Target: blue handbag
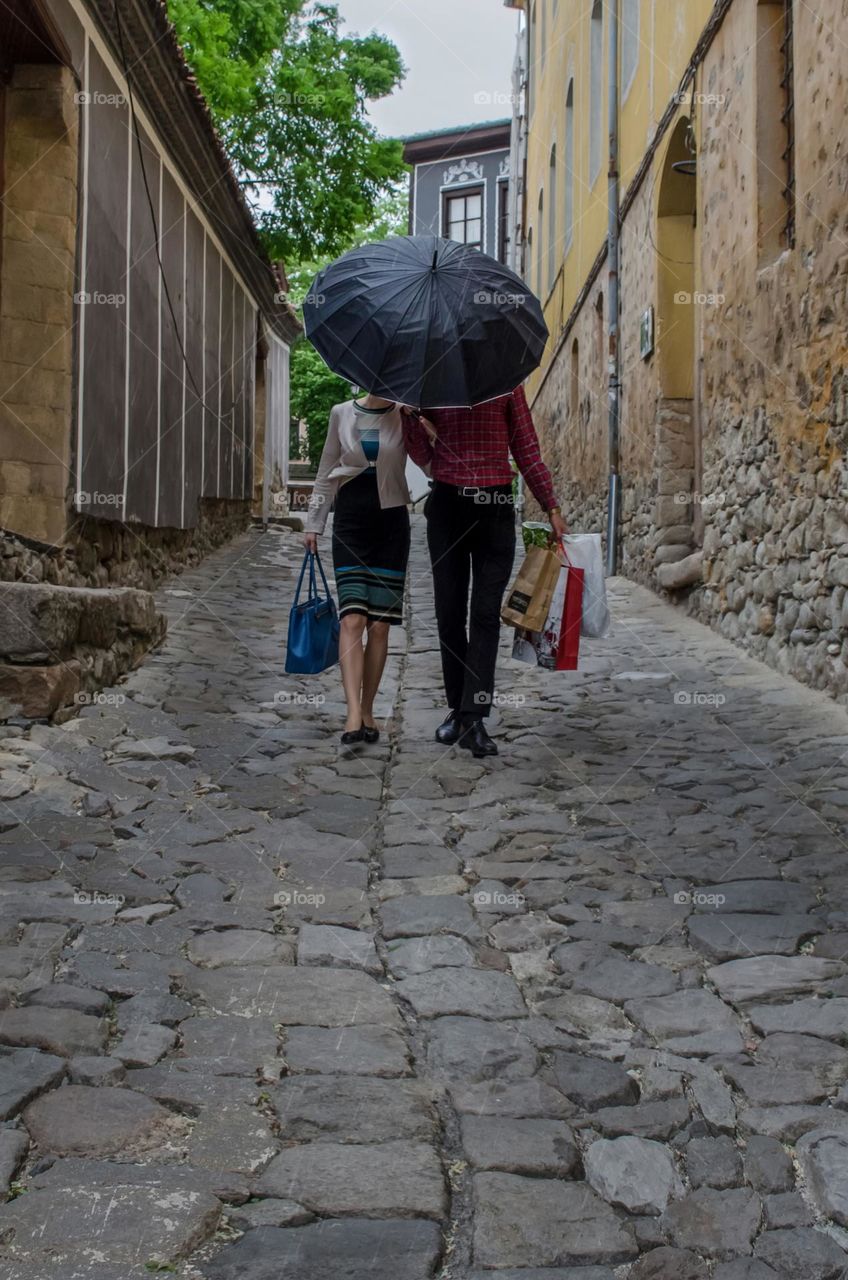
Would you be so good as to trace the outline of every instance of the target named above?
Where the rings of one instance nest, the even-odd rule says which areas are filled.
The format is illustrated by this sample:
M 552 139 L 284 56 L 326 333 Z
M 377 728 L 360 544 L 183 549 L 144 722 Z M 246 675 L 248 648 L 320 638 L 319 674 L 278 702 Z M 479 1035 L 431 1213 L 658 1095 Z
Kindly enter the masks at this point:
M 331 597 L 325 573 L 318 554 L 307 551 L 304 558 L 289 619 L 287 648 L 285 669 L 288 674 L 317 674 L 336 664 L 339 659 L 339 622 L 335 602 Z M 309 568 L 308 597 L 304 602 L 299 601 L 307 564 Z M 316 580 L 315 569 L 316 560 L 321 574 L 325 595 L 319 596 Z

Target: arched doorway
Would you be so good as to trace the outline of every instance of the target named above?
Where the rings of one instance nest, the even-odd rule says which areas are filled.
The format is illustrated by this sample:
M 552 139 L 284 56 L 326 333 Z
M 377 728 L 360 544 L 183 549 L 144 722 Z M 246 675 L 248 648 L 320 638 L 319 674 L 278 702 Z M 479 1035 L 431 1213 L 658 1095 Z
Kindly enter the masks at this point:
M 680 561 L 692 551 L 700 537 L 699 508 L 695 501 L 696 479 L 700 468 L 697 455 L 695 254 L 696 250 L 697 184 L 692 121 L 683 116 L 674 128 L 666 152 L 657 197 L 656 222 L 657 277 L 657 354 L 659 381 L 657 415 L 657 497 L 655 519 L 657 530 L 656 566 Z

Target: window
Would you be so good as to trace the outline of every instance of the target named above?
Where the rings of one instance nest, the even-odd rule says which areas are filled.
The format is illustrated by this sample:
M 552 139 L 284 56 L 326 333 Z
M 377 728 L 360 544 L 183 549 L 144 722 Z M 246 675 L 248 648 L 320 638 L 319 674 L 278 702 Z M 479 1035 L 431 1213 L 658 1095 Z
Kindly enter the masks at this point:
M 556 194 L 558 190 L 557 183 L 557 168 L 556 145 L 551 148 L 549 163 L 549 184 L 548 189 L 550 194 L 548 214 L 548 243 L 547 248 L 548 268 L 547 289 L 549 293 L 552 288 L 556 277 L 557 265 L 557 203 Z
M 533 274 L 534 261 L 533 250 L 533 229 L 531 225 L 527 230 L 524 269 L 524 276 L 530 288 L 533 289 L 534 285 Z
M 535 65 L 537 42 L 537 3 L 534 3 L 531 12 L 528 34 L 527 98 L 527 112 L 528 118 L 532 116 L 535 96 L 535 78 L 536 70 Z
M 565 137 L 564 172 L 565 184 L 564 217 L 564 250 L 567 254 L 573 237 L 574 203 L 574 85 L 573 80 L 569 83 L 566 100 Z
M 638 64 L 639 50 L 640 0 L 622 0 L 621 17 L 621 69 L 622 101 L 625 99 L 632 84 Z
M 756 143 L 759 263 L 765 266 L 794 244 L 794 118 L 792 0 L 760 1 L 757 6 L 756 57 L 757 76 Z
M 497 230 L 497 257 L 500 262 L 508 265 L 510 254 L 511 244 L 509 198 L 509 182 L 504 180 L 498 182 L 497 189 L 498 210 L 497 217 L 498 221 Z
M 547 34 L 547 0 L 537 0 L 541 8 L 541 43 L 539 52 L 540 66 L 540 71 L 544 72 L 546 56 L 548 35 Z
M 601 143 L 603 119 L 603 13 L 602 0 L 594 0 L 591 16 L 590 31 L 590 85 L 589 156 L 589 186 L 593 186 L 600 172 L 601 160 Z
M 443 222 L 446 238 L 480 249 L 482 248 L 482 211 L 483 193 L 482 188 L 478 187 L 471 190 L 454 194 L 450 193 L 446 195 Z
M 545 255 L 544 216 L 544 189 L 539 192 L 538 205 L 538 214 L 536 224 L 536 254 L 535 287 L 537 293 L 541 298 L 544 287 L 545 277 L 544 265 Z

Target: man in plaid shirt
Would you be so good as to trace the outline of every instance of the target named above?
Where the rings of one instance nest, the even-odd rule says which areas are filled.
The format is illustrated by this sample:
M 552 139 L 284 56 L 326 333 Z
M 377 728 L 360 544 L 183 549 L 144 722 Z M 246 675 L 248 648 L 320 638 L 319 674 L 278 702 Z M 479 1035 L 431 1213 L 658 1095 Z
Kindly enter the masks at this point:
M 436 733 L 437 742 L 447 745 L 457 742 L 478 757 L 498 754 L 484 724 L 492 705 L 502 599 L 512 571 L 515 543 L 511 455 L 558 536 L 566 531 L 548 470 L 541 458 L 539 444 L 523 387 L 512 393 L 470 408 L 451 408 L 428 411 L 426 417 L 408 409 L 404 416 L 404 434 L 408 455 L 433 478 L 433 488 L 426 505 L 428 543 L 433 571 L 436 613 L 449 714 Z

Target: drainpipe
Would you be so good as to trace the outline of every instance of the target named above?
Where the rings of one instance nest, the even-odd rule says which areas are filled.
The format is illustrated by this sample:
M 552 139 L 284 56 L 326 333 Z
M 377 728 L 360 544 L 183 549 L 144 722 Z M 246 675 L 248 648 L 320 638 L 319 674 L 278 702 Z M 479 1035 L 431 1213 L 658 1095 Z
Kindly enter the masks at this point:
M 527 112 L 529 93 L 529 78 L 532 73 L 529 52 L 529 11 L 522 14 L 523 0 L 516 4 L 506 0 L 507 7 L 517 8 L 516 44 L 512 80 L 513 99 L 510 147 L 509 206 L 510 228 L 510 249 L 508 265 L 519 275 L 524 276 L 524 238 L 526 230 L 526 158 L 529 123 Z M 524 478 L 519 470 L 517 478 L 516 501 L 520 523 L 522 517 L 525 498 Z
M 618 72 L 619 34 L 619 0 L 607 0 L 608 24 L 608 109 L 609 131 L 608 212 L 608 385 L 609 407 L 608 433 L 609 479 L 607 526 L 606 573 L 611 576 L 617 572 L 618 560 L 620 497 L 620 434 L 619 273 L 620 242 L 619 237 L 619 95 Z
M 525 37 L 519 12 L 517 19 L 515 53 L 512 72 L 512 111 L 509 164 L 509 203 L 508 208 L 510 247 L 507 265 L 520 274 L 521 270 L 521 239 L 523 235 L 521 208 L 523 181 L 524 130 L 525 124 L 522 103 L 522 96 L 524 85 L 524 68 L 526 63 L 524 47 Z

